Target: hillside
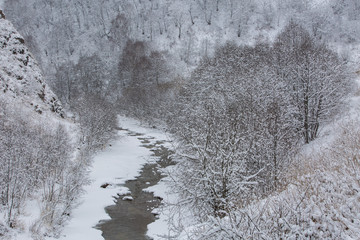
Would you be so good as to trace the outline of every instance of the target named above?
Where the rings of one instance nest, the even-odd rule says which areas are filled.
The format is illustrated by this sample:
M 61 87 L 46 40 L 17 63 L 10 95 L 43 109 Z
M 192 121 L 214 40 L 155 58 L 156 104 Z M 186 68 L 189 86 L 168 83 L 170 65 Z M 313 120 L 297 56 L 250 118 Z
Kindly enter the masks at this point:
M 81 189 L 84 179 L 82 172 L 84 168 L 75 149 L 77 145 L 78 126 L 64 118 L 64 112 L 59 101 L 47 84 L 36 61 L 26 46 L 24 39 L 17 31 L 11 23 L 2 16 L 0 20 L 0 133 L 0 163 L 1 167 L 0 174 L 0 239 L 18 239 L 24 233 L 29 236 L 37 237 L 43 237 L 45 232 L 50 235 L 55 234 L 56 230 L 66 218 L 68 213 L 74 204 L 74 197 L 78 195 Z
M 3 18 L 0 18 L 0 76 L 1 82 L 0 89 L 2 93 L 2 97 L 20 102 L 25 107 L 31 108 L 40 114 L 44 111 L 48 111 L 50 110 L 60 116 L 63 116 L 63 111 L 61 105 L 56 96 L 47 85 L 42 76 L 41 71 L 36 61 L 25 45 L 24 39 L 15 29 L 11 23 Z
M 94 76 L 101 84 L 104 92 L 112 92 L 111 100 L 121 95 L 123 79 L 118 78 L 122 63 L 122 57 L 127 50 L 137 52 L 129 42 L 142 42 L 145 47 L 144 55 L 149 56 L 153 50 L 163 53 L 167 62 L 172 65 L 176 66 L 166 78 L 168 82 L 178 75 L 187 77 L 193 68 L 199 64 L 202 57 L 211 56 L 216 48 L 231 40 L 239 45 L 251 45 L 273 41 L 275 36 L 291 19 L 301 24 L 318 39 L 331 45 L 336 52 L 353 62 L 358 57 L 350 52 L 356 50 L 359 43 L 359 4 L 355 0 L 307 1 L 300 2 L 291 0 L 265 1 L 260 0 L 256 1 L 243 0 L 239 1 L 208 1 L 204 0 L 194 1 L 190 0 L 172 1 L 165 0 L 147 1 L 124 1 L 114 0 L 101 2 L 92 0 L 63 2 L 29 0 L 24 3 L 17 0 L 4 1 L 5 12 L 18 29 L 22 33 L 30 48 L 37 58 L 46 77 L 64 105 L 70 104 L 68 89 L 82 85 L 81 80 L 88 65 L 97 65 L 98 71 Z M 71 68 L 84 69 L 76 71 Z M 71 76 L 80 76 L 75 79 Z
M 302 147 L 292 158 L 290 166 L 283 173 L 281 187 L 265 197 L 256 198 L 249 204 L 242 206 L 231 212 L 225 217 L 211 216 L 206 221 L 199 223 L 195 220 L 191 208 L 184 207 L 173 197 L 169 206 L 165 213 L 175 216 L 184 216 L 174 220 L 173 231 L 168 235 L 180 240 L 191 239 L 335 239 L 359 239 L 360 227 L 359 217 L 360 201 L 360 181 L 359 130 L 360 117 L 359 112 L 360 100 L 358 93 L 347 101 L 349 109 L 334 121 L 326 125 L 318 139 Z M 162 216 L 162 221 L 167 220 L 166 216 Z

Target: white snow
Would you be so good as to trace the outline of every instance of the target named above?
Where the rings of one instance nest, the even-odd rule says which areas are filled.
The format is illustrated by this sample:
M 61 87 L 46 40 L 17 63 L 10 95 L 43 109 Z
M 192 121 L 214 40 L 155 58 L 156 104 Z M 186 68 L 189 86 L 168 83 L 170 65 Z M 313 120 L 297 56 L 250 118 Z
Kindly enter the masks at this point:
M 169 236 L 171 235 L 171 231 L 169 231 L 168 216 L 170 213 L 168 208 L 164 206 L 158 209 L 153 209 L 152 213 L 160 214 L 158 216 L 159 218 L 154 222 L 148 225 L 148 230 L 147 235 L 152 238 L 155 239 L 164 239 L 161 237 Z M 165 179 L 160 181 L 157 185 L 150 187 L 144 190 L 151 192 L 154 192 L 154 195 L 162 198 L 164 203 L 167 203 L 176 202 L 172 199 L 176 197 L 176 195 L 174 194 L 169 194 L 168 183 L 167 185 L 166 177 Z
M 60 238 L 64 240 L 77 240 L 81 239 L 92 240 L 97 240 L 102 239 L 101 232 L 93 227 L 101 220 L 105 220 L 109 218 L 104 209 L 106 206 L 113 205 L 115 200 L 112 198 L 118 194 L 124 194 L 128 193 L 128 189 L 116 185 L 123 184 L 126 180 L 133 179 L 138 175 L 142 165 L 151 160 L 150 156 L 152 152 L 148 149 L 140 146 L 141 143 L 137 136 L 128 136 L 124 131 L 120 131 L 118 139 L 107 149 L 97 155 L 94 160 L 90 175 L 92 181 L 90 185 L 85 187 L 86 193 L 83 197 L 81 205 L 73 211 L 72 218 L 65 228 Z M 154 141 L 159 140 L 167 140 L 167 136 L 159 130 L 141 127 L 137 121 L 123 117 L 119 117 L 119 123 L 122 128 L 139 133 L 145 134 L 140 137 L 154 137 Z M 106 182 L 112 185 L 104 189 L 99 187 Z M 160 227 L 166 229 L 165 224 Z
M 131 196 L 126 196 L 121 199 L 124 201 L 132 201 L 133 199 L 133 197 Z

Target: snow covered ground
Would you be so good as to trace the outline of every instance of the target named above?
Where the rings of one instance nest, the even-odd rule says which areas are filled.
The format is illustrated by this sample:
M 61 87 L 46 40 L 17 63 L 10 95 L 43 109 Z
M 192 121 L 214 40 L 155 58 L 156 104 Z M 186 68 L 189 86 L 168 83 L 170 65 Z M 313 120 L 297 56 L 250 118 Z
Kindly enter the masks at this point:
M 109 218 L 104 209 L 107 206 L 114 204 L 113 199 L 118 193 L 122 194 L 128 191 L 125 187 L 122 188 L 116 185 L 125 183 L 126 180 L 133 179 L 138 175 L 142 165 L 151 160 L 151 153 L 148 148 L 140 147 L 141 143 L 137 136 L 129 136 L 123 131 L 119 131 L 119 138 L 112 143 L 112 146 L 97 155 L 94 159 L 93 165 L 91 169 L 90 177 L 92 181 L 90 185 L 86 186 L 84 195 L 78 208 L 73 211 L 72 218 L 65 228 L 60 238 L 63 240 L 77 240 L 81 239 L 92 240 L 97 240 L 102 239 L 101 232 L 93 227 L 101 220 L 105 220 Z M 157 140 L 169 140 L 165 133 L 155 129 L 141 127 L 137 121 L 123 117 L 119 117 L 119 123 L 120 127 L 138 133 L 144 134 L 145 137 L 153 137 Z M 167 227 L 166 222 L 162 221 L 156 227 L 166 232 Z M 99 187 L 104 183 L 112 184 L 106 188 Z M 163 185 L 158 188 L 163 190 Z
M 157 239 L 165 239 L 169 238 L 170 239 L 172 235 L 174 235 L 170 228 L 170 224 L 168 221 L 174 216 L 172 216 L 171 208 L 169 208 L 165 205 L 164 205 L 158 209 L 155 209 L 151 212 L 158 214 L 158 219 L 154 222 L 148 225 L 148 230 L 147 235 L 152 238 L 156 240 Z M 169 179 L 163 178 L 157 185 L 147 188 L 146 191 L 153 192 L 155 196 L 161 197 L 163 199 L 163 203 L 169 203 L 176 202 L 174 198 L 176 198 L 176 194 L 169 194 L 169 186 L 167 183 Z M 167 168 L 173 168 L 171 166 Z

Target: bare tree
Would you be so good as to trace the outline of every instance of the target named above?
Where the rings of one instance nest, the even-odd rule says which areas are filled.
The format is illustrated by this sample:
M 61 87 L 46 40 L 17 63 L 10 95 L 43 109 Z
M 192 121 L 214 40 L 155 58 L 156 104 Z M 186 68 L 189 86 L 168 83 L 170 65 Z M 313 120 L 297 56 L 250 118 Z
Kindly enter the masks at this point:
M 286 77 L 288 85 L 292 95 L 294 105 L 297 109 L 297 116 L 300 125 L 298 127 L 302 132 L 306 144 L 317 137 L 320 124 L 327 120 L 338 111 L 346 95 L 349 91 L 351 87 L 351 83 L 346 73 L 346 64 L 333 52 L 324 45 L 317 43 L 304 28 L 293 22 L 291 22 L 279 36 L 274 50 L 280 54 L 279 58 L 285 58 L 287 61 L 283 68 L 287 75 Z

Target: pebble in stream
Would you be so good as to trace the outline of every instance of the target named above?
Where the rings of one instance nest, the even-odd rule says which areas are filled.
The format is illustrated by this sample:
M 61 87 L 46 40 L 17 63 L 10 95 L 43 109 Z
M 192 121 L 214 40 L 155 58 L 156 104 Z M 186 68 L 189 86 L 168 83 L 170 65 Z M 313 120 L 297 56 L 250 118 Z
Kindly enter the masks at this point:
M 152 156 L 158 157 L 160 159 L 155 163 L 149 163 L 144 165 L 139 176 L 134 180 L 128 180 L 123 186 L 127 187 L 131 193 L 131 195 L 119 195 L 116 199 L 116 205 L 109 206 L 104 209 L 111 218 L 111 220 L 101 221 L 96 228 L 100 229 L 105 240 L 142 240 L 151 239 L 146 236 L 147 229 L 147 225 L 155 221 L 156 217 L 152 212 L 153 209 L 159 207 L 161 203 L 161 199 L 155 197 L 153 193 L 144 191 L 142 190 L 144 189 L 157 184 L 163 176 L 157 168 L 163 168 L 174 164 L 169 156 L 173 153 L 163 145 L 165 141 L 157 141 L 151 145 L 152 138 L 146 138 L 137 133 L 133 132 L 127 131 L 129 136 L 136 136 L 141 142 L 143 147 L 149 148 L 153 152 Z

